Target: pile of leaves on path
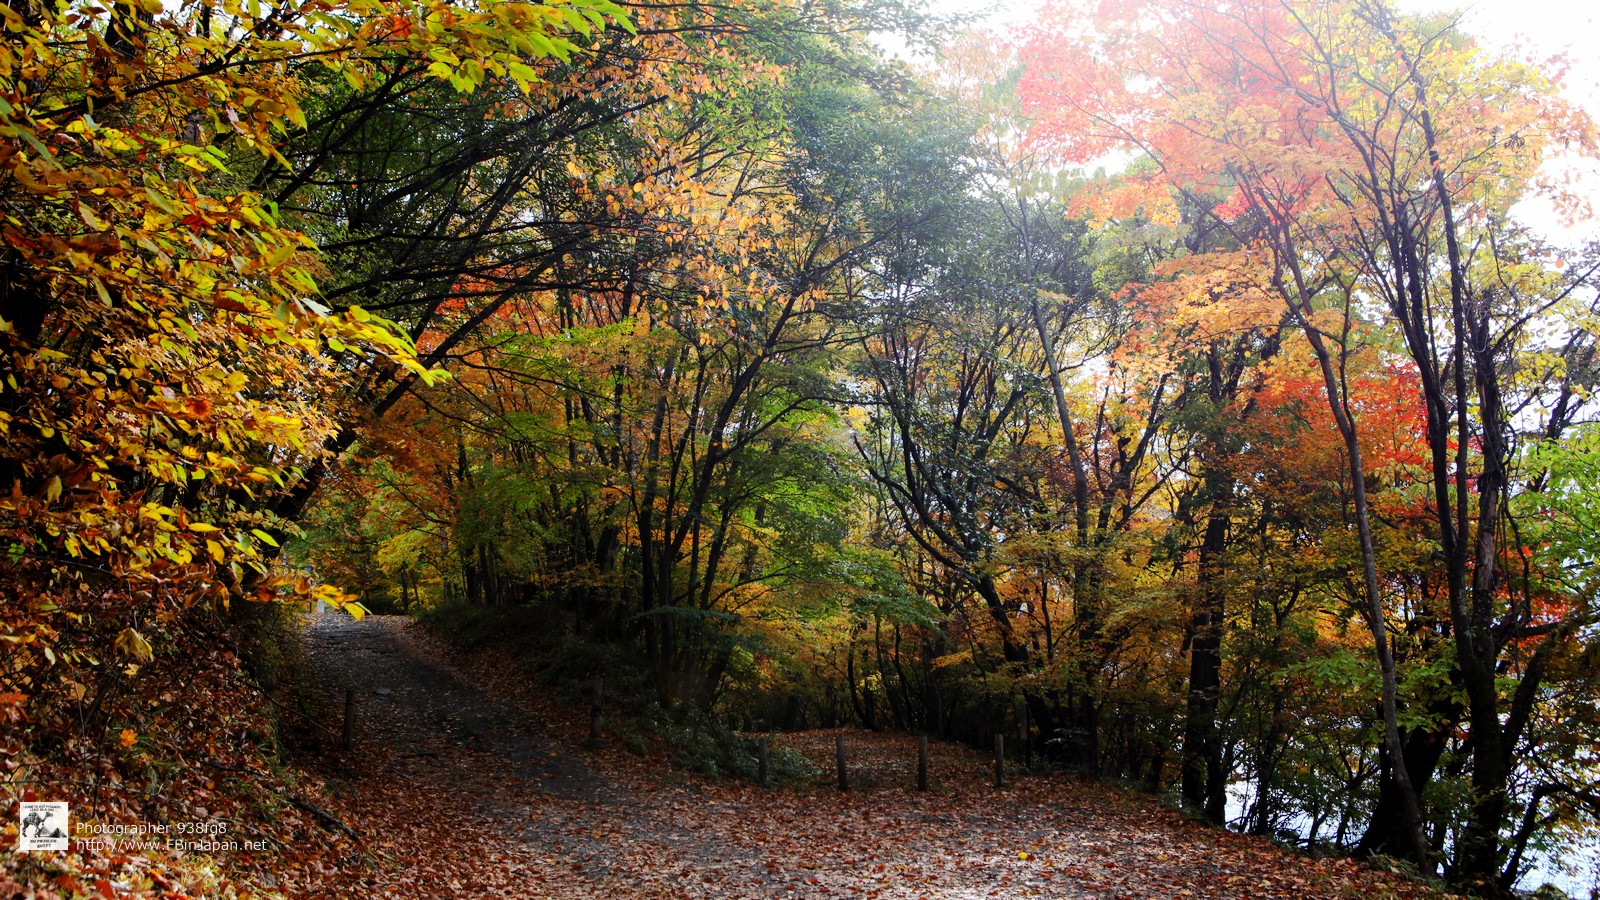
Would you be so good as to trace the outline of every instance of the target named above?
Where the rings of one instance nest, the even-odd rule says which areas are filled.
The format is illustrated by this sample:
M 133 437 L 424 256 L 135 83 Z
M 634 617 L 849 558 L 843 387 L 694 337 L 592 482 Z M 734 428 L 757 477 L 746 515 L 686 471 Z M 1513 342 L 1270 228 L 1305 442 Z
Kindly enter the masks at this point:
M 51 672 L 61 689 L 35 698 L 18 693 L 0 695 L 0 838 L 7 851 L 0 863 L 0 897 L 236 898 L 275 897 L 283 872 L 340 868 L 358 849 L 352 835 L 337 827 L 317 777 L 285 768 L 280 753 L 288 706 L 267 696 L 249 670 L 264 666 L 261 646 L 241 646 L 215 615 L 198 608 L 169 611 L 139 663 L 110 662 L 82 652 L 59 656 Z M 64 801 L 69 804 L 69 851 L 16 853 L 21 801 Z M 75 646 L 109 646 L 87 615 L 79 618 Z M 296 714 L 290 730 L 312 727 Z M 268 617 L 289 615 L 278 609 L 257 610 Z

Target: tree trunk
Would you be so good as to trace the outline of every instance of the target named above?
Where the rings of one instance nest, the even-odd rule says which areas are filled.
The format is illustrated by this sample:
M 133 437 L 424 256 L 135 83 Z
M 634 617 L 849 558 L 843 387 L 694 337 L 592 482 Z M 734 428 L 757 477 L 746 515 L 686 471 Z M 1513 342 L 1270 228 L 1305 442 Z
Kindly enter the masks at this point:
M 1343 390 L 1343 349 L 1340 358 L 1340 371 L 1335 370 L 1333 359 L 1320 331 L 1311 324 L 1310 296 L 1288 233 L 1280 231 L 1280 246 L 1286 249 L 1285 259 L 1295 280 L 1295 293 L 1306 305 L 1290 302 L 1318 362 L 1330 410 L 1344 442 L 1361 555 L 1367 619 L 1379 664 L 1382 683 L 1381 705 L 1385 740 L 1393 762 L 1390 773 L 1400 798 L 1402 817 L 1412 860 L 1430 872 L 1428 843 L 1422 829 L 1420 803 L 1405 763 L 1398 723 L 1396 666 L 1387 631 L 1382 592 L 1379 583 L 1362 454 L 1355 421 Z
M 1232 478 L 1214 471 L 1207 476 L 1213 490 L 1212 506 L 1200 550 L 1196 608 L 1194 612 L 1181 788 L 1183 804 L 1203 813 L 1212 824 L 1222 824 L 1225 819 L 1226 778 L 1220 732 L 1216 719 L 1220 695 L 1221 645 L 1224 626 L 1226 591 L 1222 581 L 1222 560 L 1229 521 L 1228 514 L 1233 488 Z

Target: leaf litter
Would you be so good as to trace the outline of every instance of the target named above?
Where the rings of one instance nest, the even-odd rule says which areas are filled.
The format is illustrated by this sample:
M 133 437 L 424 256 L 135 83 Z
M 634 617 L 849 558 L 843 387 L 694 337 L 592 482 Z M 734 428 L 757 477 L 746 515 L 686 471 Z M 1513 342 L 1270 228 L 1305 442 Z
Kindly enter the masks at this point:
M 360 623 L 324 617 L 310 626 L 311 658 L 325 684 L 364 684 L 359 750 L 344 777 L 330 783 L 331 803 L 366 837 L 363 848 L 337 867 L 322 866 L 286 877 L 285 891 L 298 896 L 673 898 L 851 897 L 956 900 L 991 897 L 1126 898 L 1423 898 L 1448 896 L 1414 881 L 1347 859 L 1306 859 L 1258 838 L 1197 826 L 1149 796 L 1070 776 L 1012 773 L 1005 789 L 994 789 L 991 758 L 954 744 L 930 742 L 930 792 L 914 790 L 916 738 L 903 734 L 821 730 L 777 736 L 825 774 L 801 787 L 763 788 L 746 781 L 708 779 L 672 770 L 660 752 L 640 757 L 616 745 L 580 750 L 588 729 L 586 711 L 557 706 L 510 658 L 494 653 L 457 654 L 442 640 L 401 617 L 371 617 Z M 834 742 L 846 736 L 851 792 L 833 785 Z

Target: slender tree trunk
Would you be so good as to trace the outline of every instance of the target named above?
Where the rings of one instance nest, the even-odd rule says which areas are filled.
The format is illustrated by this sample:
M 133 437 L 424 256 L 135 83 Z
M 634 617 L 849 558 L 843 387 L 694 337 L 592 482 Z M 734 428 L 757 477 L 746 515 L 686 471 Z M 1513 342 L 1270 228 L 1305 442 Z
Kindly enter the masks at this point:
M 1295 281 L 1295 294 L 1305 305 L 1290 301 L 1316 357 L 1330 410 L 1345 445 L 1362 565 L 1366 614 L 1380 668 L 1382 682 L 1381 705 L 1385 742 L 1391 757 L 1391 775 L 1400 798 L 1402 817 L 1412 858 L 1420 866 L 1431 871 L 1429 846 L 1424 833 L 1419 800 L 1405 763 L 1402 740 L 1398 724 L 1398 691 L 1395 661 L 1389 640 L 1381 588 L 1379 583 L 1364 468 L 1356 422 L 1347 404 L 1342 380 L 1343 356 L 1341 352 L 1339 372 L 1335 368 L 1333 357 L 1321 333 L 1310 321 L 1309 295 L 1290 236 L 1280 231 L 1280 246 Z
M 1226 784 L 1220 732 L 1216 719 L 1220 695 L 1221 645 L 1225 613 L 1226 590 L 1222 582 L 1222 556 L 1225 549 L 1233 484 L 1230 477 L 1214 470 L 1207 477 L 1214 496 L 1200 550 L 1196 605 L 1191 644 L 1189 686 L 1185 727 L 1182 796 L 1184 804 L 1201 812 L 1215 825 L 1225 821 Z
M 1073 699 L 1069 701 L 1070 760 L 1093 771 L 1097 769 L 1099 760 L 1098 733 L 1098 708 L 1095 693 L 1095 683 L 1099 665 L 1098 658 L 1099 606 L 1095 593 L 1098 587 L 1094 561 L 1084 559 L 1074 564 L 1073 588 L 1074 617 L 1079 627 L 1080 683 Z M 1044 364 L 1072 476 L 1072 518 L 1076 543 L 1081 553 L 1087 554 L 1091 548 L 1089 479 L 1075 432 L 1056 358 L 1053 337 L 1039 302 L 1036 297 L 1031 303 L 1031 313 L 1044 358 Z M 1043 704 L 1034 713 L 1042 729 L 1053 716 L 1041 715 Z

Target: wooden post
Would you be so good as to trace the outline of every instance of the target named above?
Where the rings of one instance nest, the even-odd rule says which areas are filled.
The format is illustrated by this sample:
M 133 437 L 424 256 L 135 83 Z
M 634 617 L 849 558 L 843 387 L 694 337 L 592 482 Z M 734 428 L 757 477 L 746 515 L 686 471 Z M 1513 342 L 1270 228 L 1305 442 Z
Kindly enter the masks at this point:
M 593 685 L 592 700 L 590 712 L 590 733 L 587 739 L 583 742 L 582 746 L 588 749 L 595 749 L 605 746 L 605 742 L 601 735 L 602 729 L 602 704 L 603 696 L 602 679 L 597 677 Z
M 996 789 L 1005 787 L 1004 772 L 1004 738 L 1003 733 L 997 732 L 994 736 L 994 747 L 995 785 Z
M 769 773 L 769 754 L 770 740 L 768 736 L 763 735 L 759 740 L 758 747 L 758 784 L 763 787 L 767 786 Z
M 846 762 L 845 740 L 843 735 L 838 735 L 836 739 L 836 762 L 838 786 L 841 791 L 849 791 Z
M 917 791 L 926 791 L 928 787 L 928 738 L 925 734 L 918 737 Z
M 341 743 L 343 751 L 349 751 L 353 749 L 355 726 L 355 717 L 356 707 L 355 692 L 353 688 L 347 688 L 345 696 L 345 709 Z
M 1024 769 L 1031 769 L 1031 733 L 1029 708 L 1025 699 L 1021 705 L 1020 722 L 1020 736 Z

